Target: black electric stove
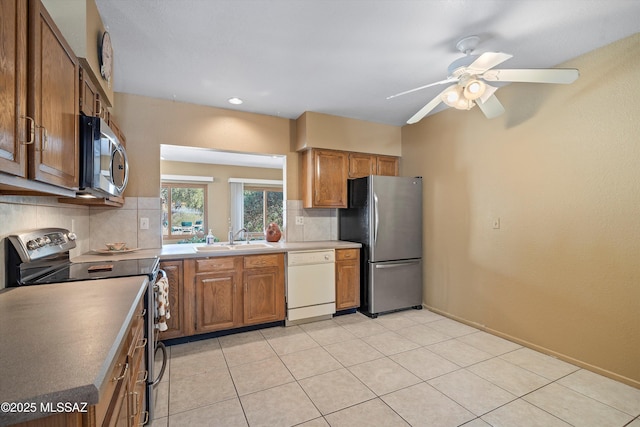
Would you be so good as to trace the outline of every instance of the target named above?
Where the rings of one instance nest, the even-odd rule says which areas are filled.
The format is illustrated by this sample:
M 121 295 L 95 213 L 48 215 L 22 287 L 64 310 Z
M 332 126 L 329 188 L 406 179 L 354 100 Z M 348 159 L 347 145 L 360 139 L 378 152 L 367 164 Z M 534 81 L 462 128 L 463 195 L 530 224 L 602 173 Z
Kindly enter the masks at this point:
M 69 251 L 76 247 L 75 234 L 64 229 L 50 228 L 29 231 L 15 235 L 9 236 L 7 248 L 7 262 L 6 287 L 13 287 L 27 285 L 52 284 L 56 283 L 147 275 L 150 281 L 154 282 L 159 269 L 159 261 L 158 257 L 150 258 L 115 260 L 109 256 L 105 257 L 104 261 L 92 262 L 71 262 L 69 258 Z

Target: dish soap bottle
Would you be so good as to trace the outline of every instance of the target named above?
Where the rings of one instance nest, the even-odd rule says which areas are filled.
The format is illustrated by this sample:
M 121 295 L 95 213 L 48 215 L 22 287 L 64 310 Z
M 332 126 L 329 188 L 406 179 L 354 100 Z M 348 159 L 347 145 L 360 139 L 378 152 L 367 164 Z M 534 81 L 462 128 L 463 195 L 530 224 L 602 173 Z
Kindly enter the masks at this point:
M 215 238 L 213 234 L 211 229 L 210 228 L 208 234 L 206 237 L 206 245 L 213 245 L 215 241 Z

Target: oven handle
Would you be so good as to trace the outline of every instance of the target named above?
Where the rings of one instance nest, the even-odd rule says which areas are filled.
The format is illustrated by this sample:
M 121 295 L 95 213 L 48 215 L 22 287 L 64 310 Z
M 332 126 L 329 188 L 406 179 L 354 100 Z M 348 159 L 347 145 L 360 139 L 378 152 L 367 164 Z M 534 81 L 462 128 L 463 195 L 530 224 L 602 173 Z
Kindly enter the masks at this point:
M 167 362 L 167 351 L 165 345 L 160 341 L 159 340 L 156 344 L 154 354 L 160 349 L 161 350 L 163 355 L 162 358 L 162 365 L 159 373 L 156 378 L 155 378 L 151 384 L 154 387 L 160 382 L 164 374 L 166 368 Z

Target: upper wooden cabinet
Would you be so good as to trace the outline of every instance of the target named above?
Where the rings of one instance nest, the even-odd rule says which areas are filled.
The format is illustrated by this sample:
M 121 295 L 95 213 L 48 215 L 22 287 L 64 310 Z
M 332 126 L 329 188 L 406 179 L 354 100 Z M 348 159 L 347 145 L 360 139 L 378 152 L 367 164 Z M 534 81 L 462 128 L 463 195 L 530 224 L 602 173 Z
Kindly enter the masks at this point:
M 364 177 L 370 175 L 376 175 L 399 176 L 399 157 L 312 148 L 301 152 L 301 175 L 303 208 L 347 208 L 347 179 Z
M 399 176 L 399 161 L 398 157 L 377 155 L 362 153 L 349 153 L 349 178 L 358 178 L 373 175 Z
M 376 156 L 376 175 L 391 176 L 399 176 L 399 160 L 397 157 L 389 156 Z
M 304 208 L 313 208 L 317 207 L 328 208 L 347 208 L 347 200 L 348 158 L 348 153 L 339 151 L 319 149 L 310 149 L 302 152 L 302 199 Z
M 34 143 L 28 147 L 29 167 L 29 178 L 68 188 L 77 188 L 79 180 L 78 122 L 79 76 L 78 60 L 39 0 L 29 0 L 28 5 L 29 12 L 28 35 L 28 97 L 27 114 L 33 119 L 31 123 L 35 129 Z
M 3 101 L 0 105 L 0 171 L 19 177 L 69 189 L 77 189 L 79 176 L 78 155 L 78 104 L 79 80 L 77 59 L 39 0 L 3 0 L 0 4 L 0 34 L 2 41 L 0 52 L 0 62 L 3 66 L 0 78 L 0 97 Z
M 0 130 L 0 170 L 21 177 L 27 177 L 27 166 L 26 143 L 33 139 L 35 135 L 30 135 L 27 131 L 29 122 L 26 117 L 27 113 L 27 6 L 26 2 L 18 0 L 2 0 L 0 4 L 0 38 L 1 42 L 0 55 L 1 72 L 0 77 Z

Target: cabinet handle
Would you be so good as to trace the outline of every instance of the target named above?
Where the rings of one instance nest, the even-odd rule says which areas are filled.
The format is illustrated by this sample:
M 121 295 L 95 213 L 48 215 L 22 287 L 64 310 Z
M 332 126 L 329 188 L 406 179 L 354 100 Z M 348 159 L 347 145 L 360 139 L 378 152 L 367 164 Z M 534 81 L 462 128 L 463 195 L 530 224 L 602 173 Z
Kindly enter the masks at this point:
M 143 348 L 146 346 L 147 342 L 147 338 L 144 338 L 140 340 L 138 345 L 135 347 L 136 349 Z
M 141 313 L 137 316 L 141 317 L 144 317 L 147 311 L 146 309 L 147 308 L 143 309 Z
M 149 419 L 149 413 L 150 412 L 146 411 L 144 412 L 145 416 L 144 420 L 139 423 L 139 426 L 143 426 L 148 423 Z
M 121 380 L 125 378 L 129 367 L 128 363 L 125 363 L 124 365 L 124 369 L 122 373 L 119 377 L 114 377 L 113 380 L 114 381 L 116 382 Z M 117 365 L 120 366 L 122 366 L 122 364 Z
M 138 384 L 146 382 L 146 381 L 148 378 L 148 370 L 144 370 L 146 371 L 143 371 L 144 374 L 143 378 L 139 378 L 136 382 Z
M 20 117 L 26 120 L 30 123 L 29 128 L 29 139 L 26 141 L 21 141 L 22 146 L 23 145 L 29 145 L 34 143 L 35 137 L 35 123 L 34 119 L 28 116 L 23 115 Z
M 96 106 L 96 111 L 95 113 L 97 117 L 102 117 L 103 108 L 102 105 L 100 98 L 96 99 L 96 103 L 95 108 Z
M 45 151 L 48 140 L 48 133 L 46 127 L 38 125 L 37 127 L 40 129 L 42 129 L 43 137 L 41 141 L 41 148 L 38 150 L 37 148 L 36 150 L 42 152 L 44 152 Z
M 132 418 L 133 418 L 138 415 L 139 408 L 138 401 L 138 392 L 132 392 L 131 394 L 134 401 L 134 409 L 133 414 L 129 417 Z

